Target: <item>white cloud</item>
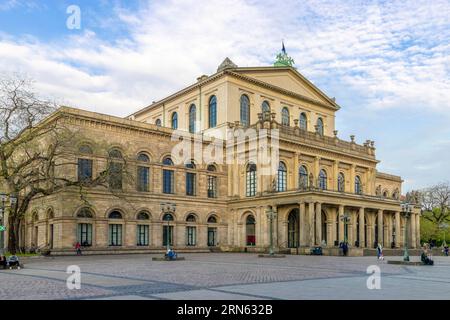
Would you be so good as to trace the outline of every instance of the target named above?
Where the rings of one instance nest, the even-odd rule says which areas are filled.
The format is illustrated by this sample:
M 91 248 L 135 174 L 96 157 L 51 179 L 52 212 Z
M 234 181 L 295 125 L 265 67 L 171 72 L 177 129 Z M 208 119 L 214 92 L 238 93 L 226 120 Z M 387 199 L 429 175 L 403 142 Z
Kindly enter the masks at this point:
M 116 3 L 110 16 L 100 15 L 90 23 L 83 23 L 83 27 L 90 26 L 81 34 L 62 39 L 58 42 L 47 43 L 26 37 L 0 35 L 0 70 L 26 72 L 37 81 L 37 85 L 43 94 L 56 97 L 67 104 L 100 112 L 124 116 L 193 82 L 199 75 L 214 73 L 219 63 L 227 56 L 240 66 L 270 65 L 284 38 L 289 53 L 294 57 L 299 71 L 325 89 L 328 94 L 346 102 L 338 117 L 345 115 L 347 120 L 360 118 L 363 124 L 376 117 L 379 112 L 422 110 L 446 117 L 450 116 L 450 21 L 450 3 L 444 0 L 431 2 L 427 1 L 377 2 L 367 5 L 359 1 L 285 1 L 281 3 L 277 1 L 260 2 L 239 0 L 223 1 L 142 1 L 137 12 Z M 104 29 L 98 31 L 127 30 L 127 37 L 121 34 L 115 39 L 105 39 L 93 30 L 94 25 Z M 393 168 L 412 177 L 409 181 L 421 181 L 414 173 L 401 167 L 401 156 Z M 385 154 L 391 155 L 396 153 L 398 145 L 385 146 Z M 355 127 L 350 122 L 343 124 L 345 134 Z M 422 169 L 427 167 L 414 155 L 417 166 Z M 83 20 L 96 15 L 89 12 L 83 15 Z M 409 138 L 398 133 L 399 142 Z M 437 127 L 435 135 L 446 134 Z M 383 130 L 383 123 L 379 128 L 374 130 Z M 5 3 L 19 3 L 11 0 Z

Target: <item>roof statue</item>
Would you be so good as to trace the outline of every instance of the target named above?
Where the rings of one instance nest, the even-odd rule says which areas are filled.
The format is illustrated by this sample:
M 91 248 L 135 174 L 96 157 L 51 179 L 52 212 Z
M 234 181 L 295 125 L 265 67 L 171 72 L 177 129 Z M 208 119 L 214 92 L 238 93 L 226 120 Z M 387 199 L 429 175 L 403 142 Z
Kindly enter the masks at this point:
M 280 53 L 276 56 L 276 60 L 274 64 L 275 67 L 293 67 L 295 63 L 293 59 L 287 54 L 284 44 L 284 42 L 282 42 L 282 49 Z
M 217 72 L 220 72 L 227 69 L 237 68 L 238 66 L 234 63 L 227 57 L 219 66 L 217 70 Z

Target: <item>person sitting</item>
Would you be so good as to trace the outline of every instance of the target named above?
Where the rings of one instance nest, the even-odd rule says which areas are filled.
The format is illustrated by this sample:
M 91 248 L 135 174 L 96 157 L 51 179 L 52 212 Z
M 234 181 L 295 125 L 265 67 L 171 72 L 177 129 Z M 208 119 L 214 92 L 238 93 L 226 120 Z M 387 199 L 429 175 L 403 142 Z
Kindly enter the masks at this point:
M 3 269 L 6 269 L 7 265 L 7 260 L 5 256 L 3 255 L 1 255 L 0 258 L 0 267 L 3 267 Z
M 166 254 L 166 257 L 170 260 L 176 260 L 177 254 L 171 249 L 170 248 Z
M 11 268 L 15 267 L 20 268 L 20 264 L 19 259 L 16 255 L 13 255 L 9 257 L 8 262 L 8 266 Z
M 434 263 L 434 262 L 428 254 L 428 247 L 426 244 L 423 249 L 423 251 L 421 255 L 421 261 L 426 265 L 433 265 Z

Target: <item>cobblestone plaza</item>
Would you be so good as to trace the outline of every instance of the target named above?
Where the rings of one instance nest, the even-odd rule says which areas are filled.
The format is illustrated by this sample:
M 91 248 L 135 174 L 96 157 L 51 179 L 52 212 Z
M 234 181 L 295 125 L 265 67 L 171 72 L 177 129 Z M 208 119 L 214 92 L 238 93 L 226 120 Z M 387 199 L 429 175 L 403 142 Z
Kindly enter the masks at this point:
M 450 260 L 445 257 L 435 257 L 435 266 L 400 266 L 377 261 L 375 257 L 290 256 L 279 259 L 262 259 L 253 254 L 228 253 L 200 254 L 185 254 L 186 261 L 152 261 L 152 255 L 83 256 L 30 259 L 21 270 L 0 270 L 0 299 L 99 299 L 103 300 L 120 299 L 147 299 L 160 300 L 169 299 L 216 300 L 291 299 L 347 299 L 351 300 L 390 299 L 450 299 Z M 66 273 L 67 267 L 75 264 L 81 268 L 81 290 L 68 290 L 66 283 L 67 279 L 70 275 Z M 366 281 L 370 276 L 366 270 L 371 265 L 378 265 L 381 271 L 381 289 L 368 290 Z M 401 257 L 390 257 L 386 259 L 401 259 Z M 418 260 L 418 256 L 411 259 Z

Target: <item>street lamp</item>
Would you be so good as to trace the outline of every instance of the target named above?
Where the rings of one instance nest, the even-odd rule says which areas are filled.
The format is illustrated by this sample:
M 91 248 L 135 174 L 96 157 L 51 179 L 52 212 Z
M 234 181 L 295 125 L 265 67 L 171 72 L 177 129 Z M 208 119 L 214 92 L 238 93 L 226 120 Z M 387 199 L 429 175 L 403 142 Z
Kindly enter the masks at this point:
M 343 221 L 344 225 L 344 243 L 347 243 L 348 241 L 348 234 L 347 236 L 348 229 L 347 227 L 348 223 L 349 219 L 350 221 L 350 215 L 349 217 L 348 213 L 344 213 L 346 214 L 342 215 L 340 219 Z
M 405 226 L 404 243 L 404 250 L 403 261 L 410 261 L 408 250 L 408 234 L 407 230 L 408 226 L 408 219 L 410 216 L 412 212 L 413 206 L 408 203 L 403 203 L 401 206 L 402 211 L 403 215 L 405 218 Z
M 4 193 L 0 193 L 0 199 L 1 203 L 0 212 L 0 254 L 4 255 L 5 247 L 5 241 L 6 225 L 5 227 L 6 202 L 9 196 L 10 205 L 10 209 L 11 208 L 16 205 L 17 201 L 17 197 L 11 193 L 8 197 L 8 194 Z
M 167 221 L 166 240 L 166 246 L 168 252 L 170 249 L 170 221 L 173 221 L 173 215 L 175 212 L 176 208 L 176 204 L 170 203 L 161 203 L 161 210 L 164 215 L 163 216 L 163 221 Z
M 274 255 L 273 238 L 273 221 L 277 216 L 277 212 L 273 210 L 273 208 L 272 207 L 268 207 L 268 209 L 266 209 L 266 213 L 268 218 L 270 222 L 270 232 L 269 230 L 270 236 L 270 244 L 269 255 L 272 256 Z

